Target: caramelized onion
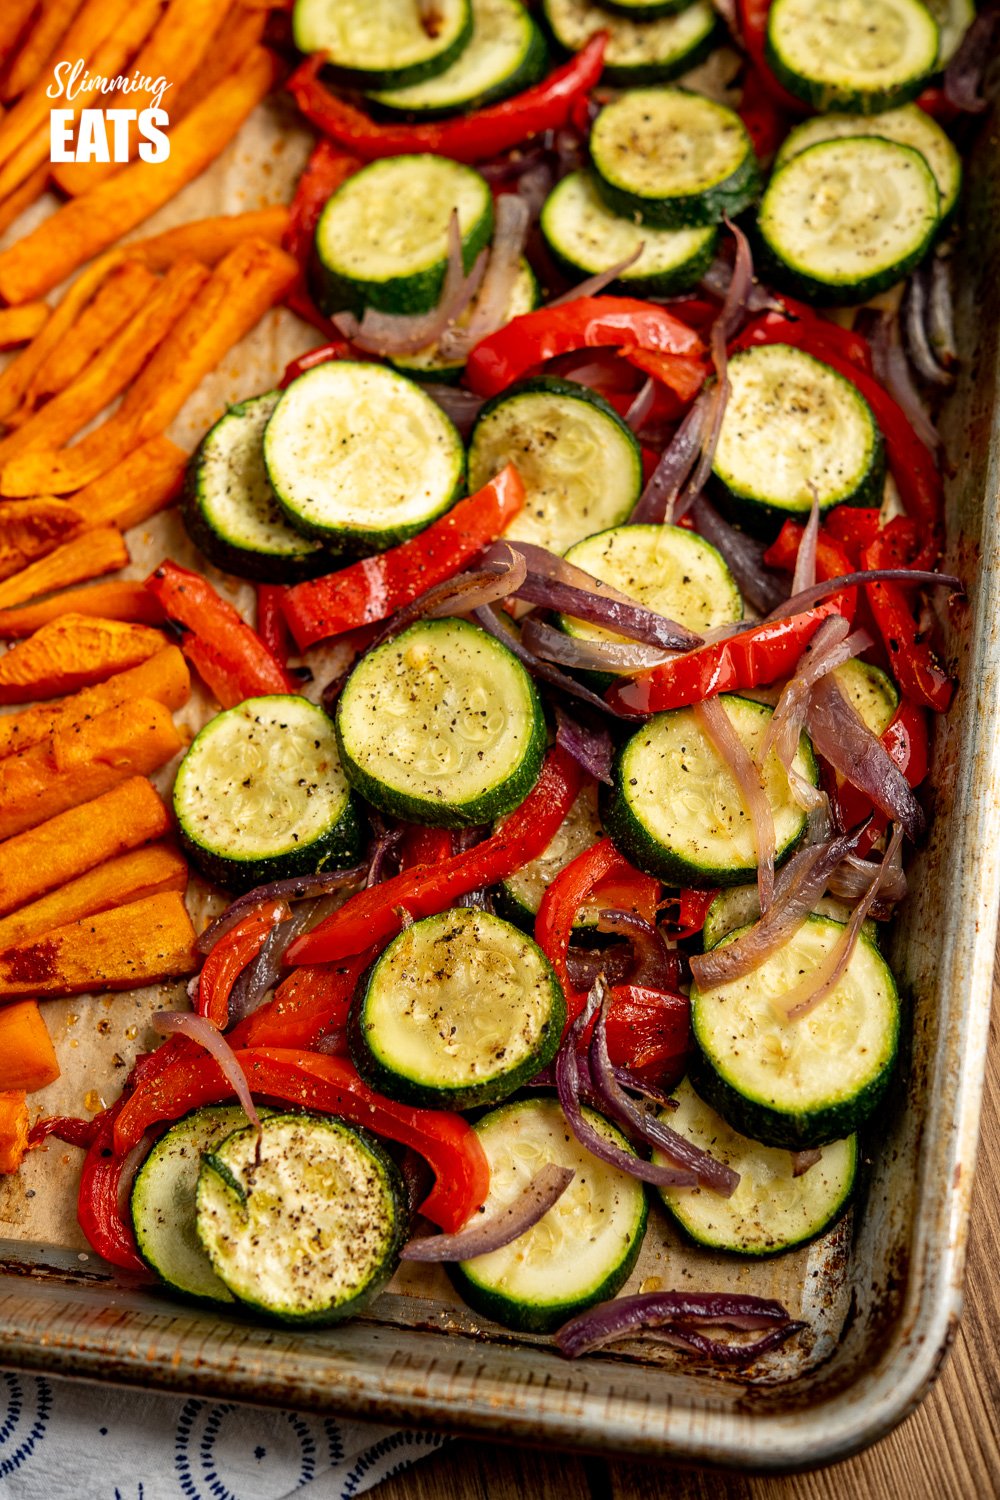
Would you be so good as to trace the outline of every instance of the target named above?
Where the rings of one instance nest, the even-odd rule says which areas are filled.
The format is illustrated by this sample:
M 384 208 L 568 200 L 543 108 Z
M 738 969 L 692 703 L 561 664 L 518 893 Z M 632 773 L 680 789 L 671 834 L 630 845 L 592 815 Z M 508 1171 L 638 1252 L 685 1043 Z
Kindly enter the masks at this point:
M 758 866 L 758 887 L 762 912 L 766 914 L 770 907 L 774 891 L 775 847 L 776 836 L 772 811 L 759 771 L 732 725 L 722 705 L 716 697 L 694 705 L 695 718 L 713 747 L 732 773 L 745 808 L 753 824 Z
M 432 1235 L 412 1239 L 402 1249 L 400 1259 L 425 1262 L 461 1261 L 490 1253 L 511 1243 L 535 1225 L 561 1197 L 575 1177 L 575 1170 L 551 1162 L 544 1164 L 516 1199 L 490 1219 L 475 1224 L 456 1233 Z

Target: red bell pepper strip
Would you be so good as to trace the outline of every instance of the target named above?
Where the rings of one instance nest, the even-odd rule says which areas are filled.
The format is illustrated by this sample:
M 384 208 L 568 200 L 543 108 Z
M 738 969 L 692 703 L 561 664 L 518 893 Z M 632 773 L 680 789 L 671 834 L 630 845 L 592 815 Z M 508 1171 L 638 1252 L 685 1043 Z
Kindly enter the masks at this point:
M 768 314 L 748 326 L 733 343 L 733 348 L 744 348 L 752 345 L 788 342 L 812 354 L 850 380 L 869 404 L 884 438 L 889 465 L 907 515 L 921 526 L 929 540 L 937 542 L 942 528 L 943 491 L 941 478 L 930 450 L 917 435 L 901 407 L 876 379 L 835 347 L 840 340 L 831 341 L 828 330 L 835 325 L 803 319 L 797 323 Z
M 798 114 L 807 112 L 807 106 L 787 90 L 777 79 L 772 71 L 766 55 L 766 43 L 768 16 L 771 6 L 771 0 L 737 0 L 737 10 L 742 43 L 758 74 L 763 85 L 776 103 L 788 111 Z
M 903 697 L 892 720 L 880 739 L 893 762 L 903 773 L 911 787 L 918 787 L 928 775 L 930 750 L 927 712 Z M 861 790 L 848 781 L 838 782 L 836 793 L 842 828 L 853 828 L 871 816 L 871 822 L 861 835 L 856 852 L 864 856 L 888 825 L 888 820 L 884 813 L 874 810 L 870 801 Z
M 278 986 L 271 1000 L 241 1022 L 226 1037 L 233 1049 L 275 1046 L 313 1050 L 322 1040 L 325 1044 L 331 1034 L 346 1026 L 350 1004 L 360 977 L 372 960 L 374 950 L 366 950 L 341 965 L 300 965 Z
M 197 1011 L 222 1031 L 227 1027 L 229 1020 L 229 1000 L 234 984 L 248 964 L 258 955 L 274 926 L 291 918 L 291 909 L 284 900 L 270 900 L 250 909 L 247 915 L 228 932 L 218 939 L 206 958 L 199 977 Z
M 583 348 L 616 347 L 656 351 L 681 357 L 686 361 L 682 382 L 688 385 L 697 377 L 696 390 L 704 380 L 704 344 L 700 337 L 665 308 L 632 297 L 605 296 L 583 297 L 554 307 L 544 308 L 518 316 L 501 329 L 480 341 L 470 353 L 465 372 L 466 384 L 478 394 L 489 397 L 497 394 L 539 363 Z M 679 378 L 675 368 L 671 379 Z
M 166 558 L 146 581 L 146 586 L 162 606 L 166 616 L 183 626 L 197 641 L 198 660 L 224 669 L 228 703 L 216 688 L 215 682 L 207 679 L 225 708 L 255 695 L 294 693 L 298 687 L 282 665 L 231 604 L 224 600 L 204 577 Z
M 116 1111 L 113 1107 L 102 1115 L 93 1141 L 88 1149 L 82 1170 L 77 1203 L 77 1216 L 79 1225 L 91 1247 L 106 1260 L 119 1268 L 134 1272 L 148 1272 L 148 1268 L 140 1256 L 131 1225 L 124 1216 L 120 1202 L 122 1174 L 124 1163 L 123 1156 L 114 1154 L 112 1147 Z
M 694 704 L 718 693 L 737 692 L 769 684 L 792 675 L 803 651 L 823 620 L 833 614 L 846 614 L 843 594 L 825 601 L 809 610 L 782 620 L 761 624 L 728 639 L 687 652 L 648 672 L 614 685 L 607 693 L 607 700 L 616 710 L 638 717 Z
M 821 581 L 842 577 L 856 570 L 853 559 L 837 539 L 821 526 L 818 532 L 816 550 L 816 580 Z M 767 566 L 793 573 L 805 527 L 790 520 L 784 523 L 778 536 L 764 554 L 763 559 Z M 846 615 L 853 616 L 857 603 L 857 588 L 848 588 L 841 595 Z
M 905 695 L 915 702 L 942 714 L 948 709 L 954 690 L 954 682 L 940 664 L 929 641 L 925 639 L 913 614 L 905 590 L 907 585 L 891 582 L 866 584 L 866 592 L 874 619 L 886 649 L 891 669 Z M 899 565 L 895 545 L 899 532 L 894 530 L 897 522 L 891 522 L 861 554 L 862 568 L 869 569 Z
M 768 160 L 773 157 L 787 132 L 787 120 L 775 101 L 774 94 L 765 82 L 757 66 L 751 63 L 746 68 L 742 95 L 738 113 L 751 139 L 757 156 L 763 160 Z
M 704 366 L 693 361 L 690 357 L 627 344 L 620 351 L 621 356 L 636 368 L 653 377 L 673 392 L 684 402 L 691 401 L 703 385 L 706 372 Z M 674 308 L 671 315 L 679 316 Z
M 842 505 L 833 508 L 824 519 L 824 528 L 842 547 L 845 555 L 849 558 L 852 571 L 859 568 L 861 552 L 876 538 L 881 526 L 881 513 L 877 508 Z
M 266 646 L 282 665 L 286 665 L 290 651 L 290 641 L 283 610 L 283 601 L 286 590 L 282 585 L 258 584 L 256 589 L 257 601 L 257 631 Z
M 283 248 L 293 255 L 303 270 L 307 268 L 312 252 L 316 227 L 321 213 L 327 201 L 340 185 L 361 168 L 362 162 L 346 153 L 325 138 L 315 145 L 299 178 L 290 208 L 288 225 L 282 237 Z
M 477 1135 L 458 1114 L 408 1107 L 380 1095 L 363 1082 L 348 1059 L 283 1048 L 254 1048 L 235 1053 L 253 1093 L 337 1116 L 368 1128 L 381 1137 L 409 1146 L 429 1161 L 436 1183 L 420 1211 L 447 1232 L 455 1232 L 484 1201 L 489 1187 L 489 1168 Z M 232 1089 L 215 1060 L 206 1054 L 179 1061 L 145 1087 L 138 1088 L 125 1102 L 114 1124 L 114 1147 L 119 1159 L 153 1124 L 178 1118 L 192 1109 L 231 1098 Z
M 948 124 L 954 121 L 960 115 L 961 111 L 946 95 L 943 88 L 936 86 L 931 86 L 924 89 L 914 102 L 918 106 L 941 124 Z
M 549 751 L 539 779 L 531 793 L 490 838 L 437 864 L 418 866 L 353 896 L 337 912 L 291 944 L 285 960 L 294 963 L 331 963 L 370 947 L 382 945 L 401 929 L 400 907 L 417 919 L 445 910 L 461 896 L 508 877 L 545 850 L 580 791 L 584 775 L 576 763 L 558 744 Z
M 691 1041 L 689 1000 L 680 995 L 633 985 L 619 985 L 612 989 L 606 1024 L 608 1050 L 612 1062 L 664 1087 L 676 1081 L 683 1072 Z
M 418 866 L 435 864 L 451 857 L 454 852 L 454 839 L 451 830 L 413 824 L 406 828 L 401 846 L 401 867 L 405 872 Z
M 300 110 L 321 131 L 364 160 L 427 152 L 471 164 L 494 156 L 544 132 L 564 128 L 574 115 L 574 106 L 595 86 L 601 74 L 608 34 L 599 31 L 580 52 L 532 88 L 499 103 L 482 108 L 469 115 L 436 122 L 414 124 L 377 123 L 357 107 L 332 94 L 318 79 L 326 58 L 319 53 L 307 58 L 286 83 Z
M 814 310 L 794 299 L 778 294 L 786 312 L 768 311 L 752 320 L 729 345 L 731 352 L 771 343 L 786 343 L 812 354 L 818 359 L 827 360 L 827 353 L 840 355 L 859 369 L 872 373 L 871 346 L 862 336 L 823 317 Z
M 283 390 L 303 373 L 316 366 L 333 360 L 355 356 L 346 339 L 339 338 L 308 351 L 290 362 L 286 367 L 279 384 Z
M 660 909 L 669 913 L 664 925 L 670 930 L 671 936 L 679 940 L 690 937 L 703 930 L 709 907 L 719 893 L 717 889 L 705 890 L 682 888 L 676 896 L 670 896 L 660 903 Z
M 448 513 L 411 540 L 331 574 L 296 585 L 284 594 L 284 614 L 301 651 L 319 641 L 387 618 L 398 609 L 456 573 L 485 546 L 500 537 L 524 503 L 524 489 L 516 470 L 509 464 L 473 496 L 459 502 Z

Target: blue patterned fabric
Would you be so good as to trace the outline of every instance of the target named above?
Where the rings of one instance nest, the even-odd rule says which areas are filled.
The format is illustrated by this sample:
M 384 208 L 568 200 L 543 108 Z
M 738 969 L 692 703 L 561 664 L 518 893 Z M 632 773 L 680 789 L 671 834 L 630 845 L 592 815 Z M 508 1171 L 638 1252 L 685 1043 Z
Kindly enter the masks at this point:
M 0 1500 L 293 1500 L 351 1500 L 440 1446 L 444 1439 L 432 1434 L 292 1412 L 270 1410 L 67 1382 L 28 1374 L 0 1371 Z

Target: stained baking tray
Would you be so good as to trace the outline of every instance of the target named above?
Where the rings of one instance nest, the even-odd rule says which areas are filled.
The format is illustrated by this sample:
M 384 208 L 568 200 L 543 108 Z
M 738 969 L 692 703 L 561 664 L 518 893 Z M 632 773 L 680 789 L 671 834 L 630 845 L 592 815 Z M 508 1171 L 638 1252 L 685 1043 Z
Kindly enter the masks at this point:
M 969 169 L 965 233 L 956 276 L 962 372 L 942 423 L 953 472 L 947 485 L 948 566 L 970 582 L 968 601 L 953 606 L 943 623 L 962 683 L 954 708 L 938 728 L 932 775 L 934 816 L 929 844 L 910 864 L 911 890 L 895 928 L 891 954 L 910 1018 L 901 1081 L 868 1135 L 863 1188 L 852 1214 L 818 1243 L 772 1262 L 745 1264 L 683 1245 L 656 1212 L 630 1288 L 731 1289 L 777 1297 L 808 1324 L 807 1332 L 758 1369 L 733 1374 L 698 1365 L 649 1338 L 569 1364 L 541 1340 L 516 1336 L 473 1316 L 458 1301 L 438 1267 L 406 1267 L 362 1320 L 315 1333 L 266 1328 L 233 1314 L 201 1311 L 125 1282 L 89 1252 L 73 1219 L 78 1153 L 53 1143 L 0 1188 L 0 1365 L 95 1380 L 420 1423 L 479 1436 L 748 1468 L 787 1469 L 835 1461 L 877 1439 L 917 1405 L 942 1365 L 958 1320 L 984 1064 L 997 913 L 1000 840 L 1000 559 L 1000 147 L 987 127 Z M 132 996 L 80 997 L 48 1006 L 65 1074 L 39 1101 L 46 1112 L 97 1108 L 150 1037 L 147 1016 L 175 994 L 161 986 Z M 259 110 L 226 156 L 156 219 L 154 229 L 210 212 L 234 211 L 285 198 L 307 143 L 277 104 Z M 300 325 L 279 313 L 228 359 L 187 408 L 174 436 L 189 444 L 226 402 L 272 384 L 286 359 L 309 343 Z M 187 556 L 174 518 L 160 518 L 129 536 L 136 576 L 168 550 Z M 194 728 L 207 708 L 196 700 L 186 711 Z

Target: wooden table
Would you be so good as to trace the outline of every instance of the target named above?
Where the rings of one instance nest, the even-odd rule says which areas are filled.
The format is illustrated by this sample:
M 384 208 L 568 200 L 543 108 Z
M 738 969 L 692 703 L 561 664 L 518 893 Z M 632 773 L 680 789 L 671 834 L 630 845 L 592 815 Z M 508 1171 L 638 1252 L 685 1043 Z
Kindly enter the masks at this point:
M 747 1477 L 654 1465 L 600 1460 L 458 1441 L 377 1489 L 378 1500 L 574 1500 L 842 1500 L 989 1500 L 1000 1495 L 1000 997 L 1000 976 L 994 980 L 994 998 L 977 1181 L 973 1201 L 966 1294 L 966 1310 L 950 1360 L 922 1407 L 882 1442 L 852 1460 L 818 1471 L 787 1477 Z

